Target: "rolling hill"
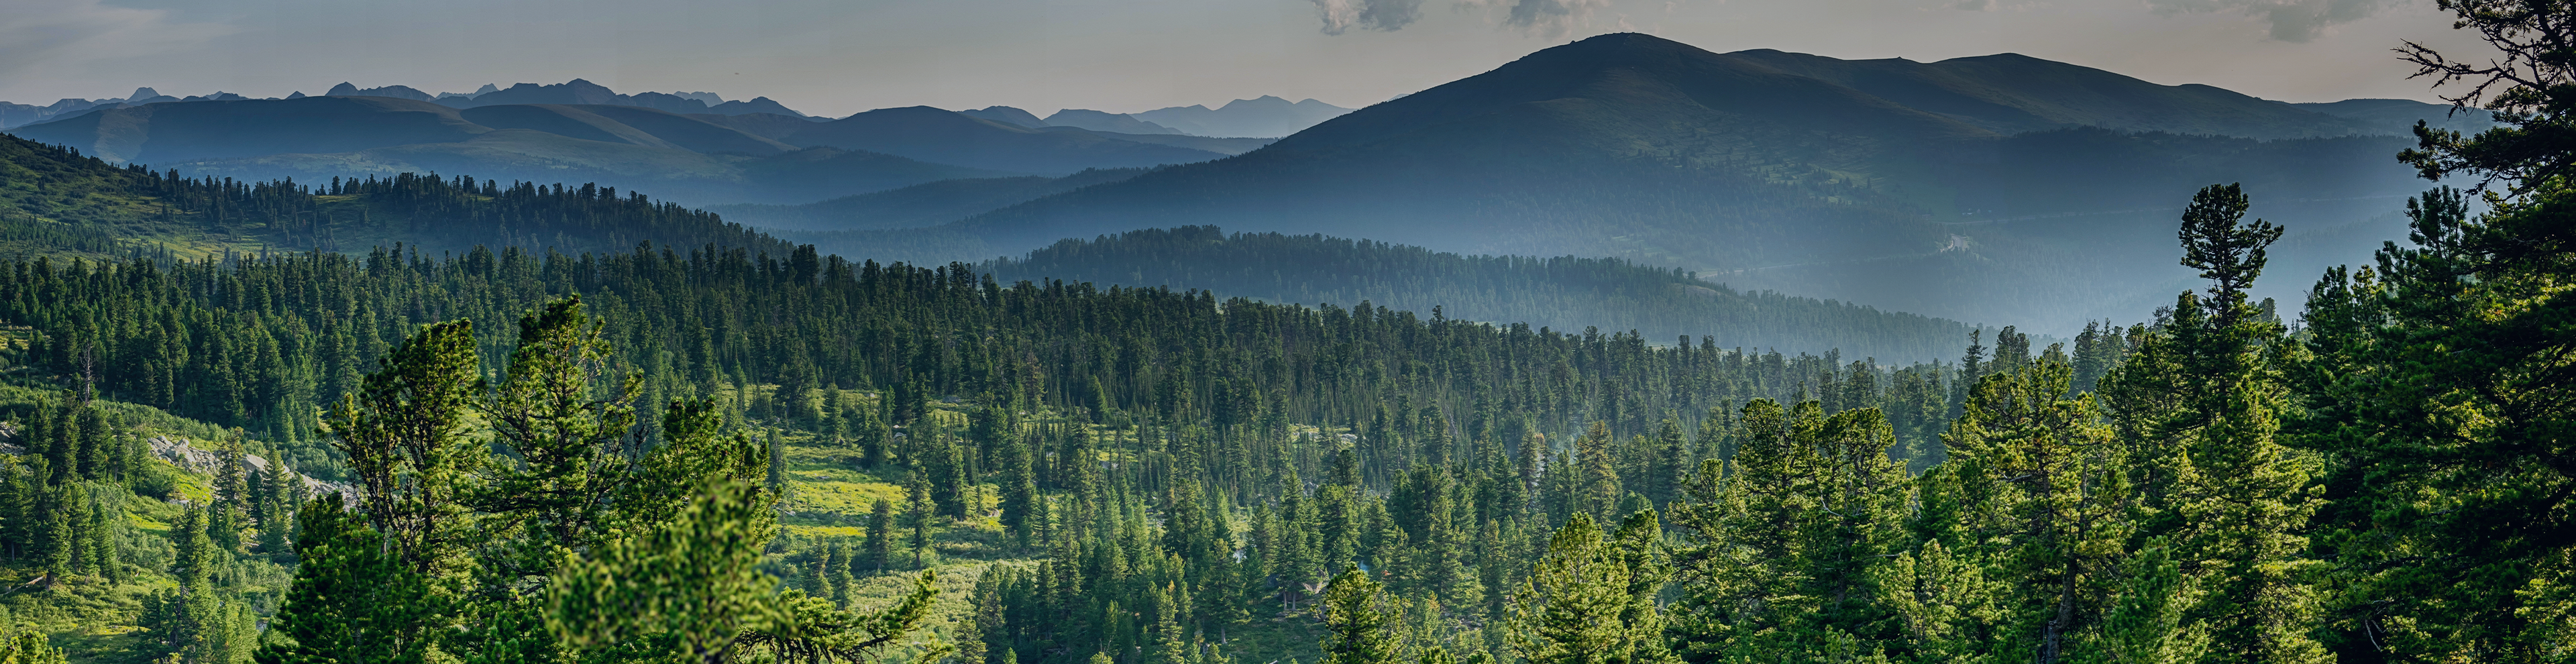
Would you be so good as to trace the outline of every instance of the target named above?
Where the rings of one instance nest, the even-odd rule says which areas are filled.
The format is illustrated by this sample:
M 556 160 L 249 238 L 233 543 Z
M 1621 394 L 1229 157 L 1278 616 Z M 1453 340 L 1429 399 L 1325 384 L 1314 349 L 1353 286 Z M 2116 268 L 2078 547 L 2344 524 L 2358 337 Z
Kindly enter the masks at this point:
M 997 170 L 1062 176 L 1088 168 L 1128 168 L 1208 161 L 1229 155 L 1209 150 L 1142 142 L 1072 127 L 1032 128 L 924 106 L 874 110 L 800 128 L 778 139 L 799 146 L 825 146 L 881 152 L 926 161 Z
M 1127 168 L 1205 161 L 1259 148 L 1267 140 L 1112 134 L 1067 127 L 1033 129 L 995 123 L 937 109 L 888 109 L 823 123 L 777 114 L 681 114 L 628 104 L 492 104 L 455 108 L 440 102 L 372 96 L 327 96 L 280 100 L 199 101 L 113 108 L 9 130 L 30 140 L 72 146 L 117 163 L 147 162 L 192 173 L 254 181 L 290 177 L 307 180 L 431 171 L 527 181 L 591 181 L 697 203 L 802 203 L 949 179 L 1071 173 L 1092 168 Z
M 785 256 L 794 246 L 707 213 L 633 193 L 590 185 L 504 183 L 467 177 L 423 177 L 410 174 L 307 183 L 227 181 L 217 178 L 179 176 L 141 164 L 120 165 L 17 137 L 0 135 L 0 251 L 18 255 L 80 255 L 107 257 L 173 255 L 190 259 L 287 251 L 358 252 L 401 244 L 429 254 L 514 245 L 528 252 L 631 251 L 641 241 L 676 247 L 728 246 Z
M 777 231 L 835 231 L 924 227 L 1087 186 L 1123 180 L 1144 173 L 1148 169 L 1093 169 L 1058 178 L 1033 176 L 953 179 L 799 205 L 738 204 L 711 206 L 707 209 L 735 222 Z
M 1127 115 L 1186 133 L 1203 136 L 1252 137 L 1281 137 L 1293 134 L 1326 120 L 1353 111 L 1309 98 L 1292 103 L 1278 97 L 1266 95 L 1255 99 L 1237 99 L 1215 109 L 1200 105 L 1163 108 Z
M 2011 55 L 1937 62 L 1841 61 L 1768 51 L 1721 54 L 1645 35 L 1621 33 L 1547 49 L 1493 70 L 1332 119 L 1247 154 L 1059 194 L 925 230 L 867 235 L 876 250 L 930 259 L 929 249 L 1009 254 L 1054 242 L 1144 227 L 1221 223 L 1240 231 L 1357 237 L 1462 253 L 1611 256 L 1699 273 L 1737 287 L 1829 297 L 1977 322 L 2038 324 L 2061 331 L 2172 293 L 2184 274 L 2173 263 L 2172 216 L 2201 184 L 2246 181 L 2261 213 L 2303 230 L 2374 219 L 2419 185 L 2388 156 L 2409 143 L 2388 126 L 2200 86 L 2154 84 L 2106 72 Z
M 1958 322 L 1837 302 L 1710 286 L 1681 271 L 1647 267 L 1616 259 L 1464 255 L 1372 241 L 1269 233 L 1225 233 L 1212 226 L 1139 230 L 1087 240 L 1067 239 L 1020 257 L 987 262 L 984 266 L 1006 282 L 1021 279 L 1200 289 L 1275 302 L 1351 307 L 1361 304 L 1507 326 L 1519 324 L 1565 332 L 1597 327 L 1603 333 L 1635 331 L 1658 343 L 1712 336 L 1717 347 L 1817 352 L 1839 349 L 1844 356 L 1901 363 L 1950 357 L 1963 346 L 1971 328 Z
M 926 162 L 887 154 L 837 148 L 800 148 L 745 129 L 775 129 L 776 119 L 807 126 L 814 123 L 775 115 L 690 116 L 631 105 L 491 105 L 460 109 L 429 102 L 382 97 L 325 97 L 295 99 L 168 103 L 107 110 L 11 130 L 15 135 L 40 142 L 69 145 L 114 162 L 147 162 L 193 174 L 252 180 L 291 178 L 306 181 L 430 172 L 547 182 L 596 182 L 701 204 L 733 202 L 798 203 L 957 178 L 987 178 L 1018 173 Z
M 1450 318 L 1571 330 L 1644 331 L 1653 339 L 1712 336 L 1726 346 L 1843 352 L 1893 361 L 1935 358 L 1953 351 L 1969 329 L 1956 322 L 1827 301 L 1709 287 L 1680 272 L 1609 259 L 1464 256 L 1378 242 L 1272 234 L 1226 234 L 1213 227 L 1187 227 L 1060 242 L 1017 259 L 991 262 L 982 267 L 1006 279 L 1067 280 L 1138 286 L 1192 288 L 1281 302 L 1359 304 L 1425 312 L 1437 308 Z M 121 166 L 21 139 L 0 135 L 0 234 L 0 250 L 19 255 L 123 256 L 169 254 L 184 257 L 287 250 L 353 253 L 400 243 L 425 252 L 466 253 L 481 245 L 519 254 L 631 251 L 639 241 L 684 248 L 718 244 L 784 258 L 799 251 L 790 241 L 702 212 L 616 190 L 406 176 L 312 186 L 268 183 L 242 187 L 203 179 L 175 178 L 141 165 Z M 961 180 L 924 186 L 983 185 L 990 195 L 1007 187 L 1077 187 L 1135 176 L 1133 172 L 1091 171 L 1066 179 Z M 882 210 L 893 197 L 882 194 L 832 204 Z M 918 201 L 936 202 L 957 196 L 913 194 Z

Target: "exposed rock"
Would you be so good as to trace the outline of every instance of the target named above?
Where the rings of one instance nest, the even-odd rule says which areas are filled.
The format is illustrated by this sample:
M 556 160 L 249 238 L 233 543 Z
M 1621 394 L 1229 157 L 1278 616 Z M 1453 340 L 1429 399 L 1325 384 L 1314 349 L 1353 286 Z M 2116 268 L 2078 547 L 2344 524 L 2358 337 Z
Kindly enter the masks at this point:
M 155 436 L 147 442 L 155 455 L 191 472 L 212 475 L 220 470 L 222 462 L 221 452 L 196 447 L 188 439 L 165 436 Z M 296 473 L 308 495 L 320 496 L 336 492 L 351 496 L 355 495 L 354 487 L 346 483 L 323 481 L 300 473 Z M 245 464 L 264 473 L 268 471 L 269 461 L 258 455 L 244 454 Z

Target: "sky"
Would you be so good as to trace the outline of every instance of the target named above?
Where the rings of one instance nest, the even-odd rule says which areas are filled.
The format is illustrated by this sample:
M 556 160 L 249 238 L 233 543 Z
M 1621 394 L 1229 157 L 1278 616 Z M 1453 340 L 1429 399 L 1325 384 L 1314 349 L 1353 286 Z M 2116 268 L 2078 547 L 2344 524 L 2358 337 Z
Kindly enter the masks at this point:
M 484 84 L 557 83 L 578 77 L 622 91 L 708 91 L 732 100 L 766 96 L 807 114 L 837 116 L 878 108 L 919 105 L 959 109 L 1009 104 L 1044 115 L 1062 107 L 1128 112 L 1270 95 L 1360 107 L 1489 70 L 1533 51 L 1601 33 L 1640 31 L 1718 51 L 1769 48 L 1851 59 L 1901 57 L 1921 61 L 2009 52 L 2100 68 L 2164 84 L 2202 83 L 2293 103 L 2379 96 L 2435 101 L 2435 94 L 2389 51 L 2411 38 L 2450 53 L 2476 53 L 2477 41 L 2426 0 L 915 0 L 438 0 L 0 0 L 0 100 L 43 105 L 60 98 L 123 98 L 140 86 L 179 96 L 225 91 L 253 97 L 319 94 L 343 80 L 365 87 L 400 84 L 432 92 L 469 92 Z

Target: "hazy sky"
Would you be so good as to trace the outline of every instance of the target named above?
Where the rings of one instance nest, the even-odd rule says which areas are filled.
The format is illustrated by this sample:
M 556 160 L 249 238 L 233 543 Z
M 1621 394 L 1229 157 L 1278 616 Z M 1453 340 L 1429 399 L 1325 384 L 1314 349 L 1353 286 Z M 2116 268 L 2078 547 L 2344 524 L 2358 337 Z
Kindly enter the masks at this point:
M 2387 50 L 2410 38 L 2468 53 L 2475 42 L 2426 0 L 1064 0 L 438 0 L 0 0 L 0 100 L 41 105 L 62 97 L 124 97 L 139 85 L 182 96 L 224 90 L 256 97 L 320 93 L 337 82 L 466 92 L 486 83 L 561 82 L 578 76 L 623 91 L 710 91 L 735 100 L 765 95 L 806 113 L 836 116 L 873 108 L 920 104 L 956 109 L 1009 104 L 1044 114 L 1067 107 L 1129 112 L 1271 94 L 1358 107 L 1494 68 L 1529 52 L 1585 36 L 1618 31 L 1642 31 L 1717 51 L 1770 48 L 1845 58 L 1903 57 L 1918 60 L 2012 52 L 2101 68 L 2164 84 L 2207 83 L 2274 100 L 2321 101 L 2358 97 L 2432 97 Z

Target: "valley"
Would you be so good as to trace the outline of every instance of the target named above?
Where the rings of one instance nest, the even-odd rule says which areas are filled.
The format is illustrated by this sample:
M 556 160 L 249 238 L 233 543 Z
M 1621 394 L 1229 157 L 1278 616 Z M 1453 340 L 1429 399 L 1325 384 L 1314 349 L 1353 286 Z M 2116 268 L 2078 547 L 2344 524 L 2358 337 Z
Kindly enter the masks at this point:
M 1560 664 L 2558 661 L 2576 645 L 2570 559 L 2571 272 L 2576 67 L 2545 45 L 2576 40 L 2565 6 L 2446 3 L 2509 64 L 2503 75 L 2408 41 L 2399 53 L 2446 85 L 2487 83 L 2453 105 L 2350 95 L 2292 102 L 2009 52 L 1932 59 L 1831 57 L 1645 29 L 1593 30 L 1595 4 L 1316 3 L 1320 35 L 1167 44 L 1093 22 L 1197 21 L 1241 8 L 902 8 L 978 14 L 974 29 L 888 20 L 935 49 L 836 23 L 830 12 L 757 1 L 689 15 L 653 7 L 548 24 L 545 2 L 512 9 L 565 45 L 505 45 L 615 66 L 558 84 L 502 83 L 569 65 L 458 58 L 266 98 L 151 80 L 129 96 L 0 106 L 0 664 Z M 37 32 L 125 20 L 142 34 L 214 15 L 108 8 Z M 2074 10 L 1985 4 L 1922 25 Z M 486 37 L 372 22 L 397 44 Z M 156 48 L 253 51 L 216 28 Z M 2344 37 L 2324 26 L 2264 43 L 2285 53 Z M 1412 63 L 1376 49 L 1427 37 L 1438 56 Z M 1072 48 L 1108 34 L 1133 43 L 1115 57 Z M 18 52 L 84 53 L 77 39 Z

